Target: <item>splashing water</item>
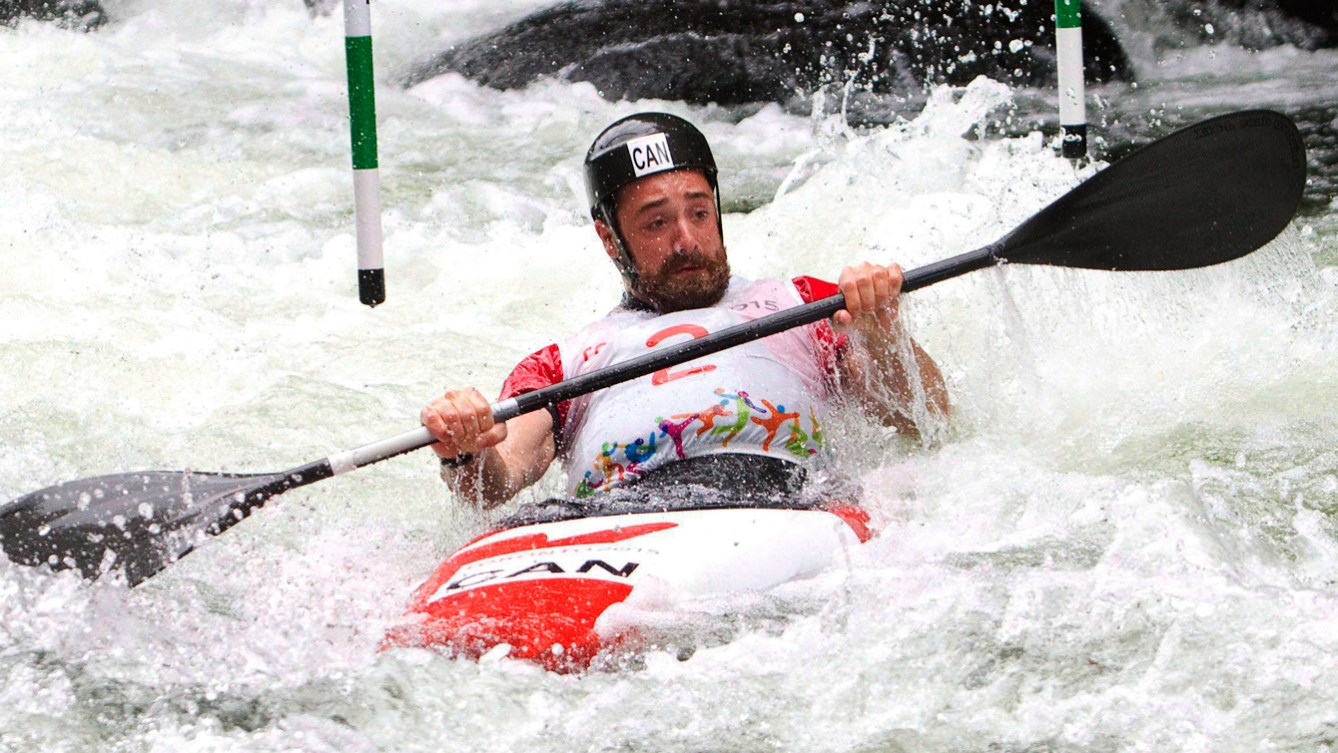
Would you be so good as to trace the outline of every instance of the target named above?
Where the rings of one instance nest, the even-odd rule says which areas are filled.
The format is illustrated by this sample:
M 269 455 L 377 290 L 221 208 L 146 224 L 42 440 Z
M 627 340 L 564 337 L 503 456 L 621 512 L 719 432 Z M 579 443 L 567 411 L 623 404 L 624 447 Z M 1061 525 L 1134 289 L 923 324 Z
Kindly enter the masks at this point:
M 564 678 L 509 661 L 459 662 L 421 651 L 375 652 L 413 587 L 450 550 L 486 526 L 484 515 L 456 507 L 437 480 L 431 456 L 412 455 L 292 493 L 136 590 L 0 563 L 0 750 L 893 750 L 1327 750 L 1338 740 L 1338 530 L 1338 391 L 1334 329 L 1338 212 L 1314 207 L 1262 253 L 1218 268 L 1157 276 L 1010 267 L 975 274 L 917 292 L 904 304 L 908 325 L 950 378 L 954 423 L 927 445 L 903 442 L 850 416 L 835 433 L 884 532 L 837 572 L 718 610 L 686 662 L 673 649 L 649 653 L 640 668 Z M 0 191 L 0 377 L 0 499 L 68 479 L 149 467 L 272 471 L 411 428 L 420 405 L 450 384 L 494 390 L 516 359 L 604 312 L 620 290 L 580 206 L 580 154 L 599 127 L 633 108 L 668 108 L 701 123 L 721 162 L 732 265 L 750 275 L 835 274 L 865 257 L 916 266 L 989 243 L 1102 166 L 1068 164 L 1038 132 L 1003 137 L 1039 96 L 985 81 L 930 93 L 923 108 L 881 129 L 853 130 L 818 106 L 810 117 L 773 106 L 729 109 L 603 102 L 588 85 L 539 84 L 517 93 L 481 89 L 456 76 L 378 93 L 389 299 L 374 311 L 356 303 L 340 19 L 309 19 L 299 4 L 146 2 L 106 3 L 115 21 L 96 34 L 74 35 L 35 23 L 0 32 L 7 183 Z M 1127 124 L 1155 111 L 1144 141 L 1188 113 L 1263 104 L 1285 108 L 1333 101 L 1332 52 L 1203 50 L 1159 71 L 1144 61 L 1140 88 L 1105 88 L 1103 118 Z M 382 82 L 429 48 L 490 26 L 492 3 L 463 3 L 449 11 L 386 0 L 374 12 Z M 1255 74 L 1220 60 L 1258 63 Z

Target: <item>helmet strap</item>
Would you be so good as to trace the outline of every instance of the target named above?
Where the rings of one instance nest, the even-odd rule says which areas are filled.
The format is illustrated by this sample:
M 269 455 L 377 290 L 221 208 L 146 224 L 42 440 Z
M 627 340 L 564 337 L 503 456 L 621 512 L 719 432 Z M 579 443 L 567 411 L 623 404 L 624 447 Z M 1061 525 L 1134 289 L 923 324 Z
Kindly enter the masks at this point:
M 718 234 L 722 247 L 724 243 L 723 230 L 723 218 L 719 187 L 717 177 L 713 175 L 708 176 L 708 181 L 711 187 L 715 202 Z
M 638 274 L 636 267 L 615 216 L 616 212 L 612 206 L 612 202 L 606 202 L 599 207 L 600 217 L 610 229 L 618 256 L 613 262 L 624 280 L 630 292 L 637 282 Z

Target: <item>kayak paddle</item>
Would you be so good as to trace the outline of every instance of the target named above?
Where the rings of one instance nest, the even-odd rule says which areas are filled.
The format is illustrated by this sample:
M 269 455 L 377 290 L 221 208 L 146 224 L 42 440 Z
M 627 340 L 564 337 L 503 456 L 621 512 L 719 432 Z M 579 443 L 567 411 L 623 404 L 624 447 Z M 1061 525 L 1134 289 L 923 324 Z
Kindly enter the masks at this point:
M 1271 111 L 1246 111 L 1216 117 L 1181 130 L 1136 151 L 1074 188 L 992 245 L 905 273 L 904 293 L 989 266 L 1008 263 L 1125 271 L 1190 269 L 1216 264 L 1246 255 L 1273 239 L 1293 219 L 1305 185 L 1305 152 L 1298 129 L 1287 117 Z M 68 482 L 22 496 L 0 508 L 0 545 L 14 563 L 78 569 L 88 579 L 119 570 L 133 587 L 210 538 L 223 532 L 280 493 L 432 444 L 435 439 L 422 427 L 381 441 L 280 472 L 264 474 L 156 471 L 113 474 Z M 845 307 L 840 293 L 494 404 L 493 417 L 502 421 L 762 337 L 827 318 Z

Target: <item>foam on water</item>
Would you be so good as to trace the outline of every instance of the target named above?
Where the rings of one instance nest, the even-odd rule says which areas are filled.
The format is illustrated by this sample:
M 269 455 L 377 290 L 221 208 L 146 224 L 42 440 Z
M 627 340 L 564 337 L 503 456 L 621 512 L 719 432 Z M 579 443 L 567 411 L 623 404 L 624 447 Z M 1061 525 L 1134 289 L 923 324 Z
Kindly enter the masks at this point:
M 1313 750 L 1334 744 L 1338 602 L 1335 289 L 1333 238 L 1303 221 L 1258 256 L 1211 270 L 1158 276 L 1034 269 L 983 271 L 917 292 L 904 306 L 912 330 L 948 373 L 957 413 L 928 443 L 905 442 L 852 418 L 836 434 L 885 532 L 836 573 L 732 605 L 702 605 L 712 622 L 633 669 L 567 678 L 494 657 L 475 665 L 416 651 L 375 652 L 415 584 L 451 549 L 486 525 L 443 493 L 430 456 L 411 455 L 291 493 L 138 589 L 0 564 L 0 745 L 13 750 L 910 750 Z M 379 88 L 389 303 L 370 311 L 355 301 L 340 18 L 309 20 L 299 4 L 124 2 L 107 4 L 117 22 L 95 35 L 71 35 L 34 23 L 0 33 L 0 105 L 9 128 L 0 148 L 9 179 L 0 189 L 0 499 L 69 479 L 146 467 L 273 471 L 411 428 L 420 405 L 447 385 L 476 384 L 491 393 L 516 359 L 606 310 L 619 292 L 581 207 L 580 153 L 600 126 L 633 108 L 666 108 L 702 122 L 724 168 L 726 231 L 735 268 L 753 275 L 836 272 L 864 257 L 916 266 L 989 243 L 1100 167 L 1061 161 L 1041 135 L 980 139 L 1016 94 L 989 81 L 932 93 L 924 113 L 879 131 L 853 131 L 831 115 L 604 102 L 585 84 L 496 93 L 448 76 L 407 91 Z M 378 62 L 395 72 L 437 43 L 490 25 L 488 2 L 437 10 L 384 0 L 376 8 Z M 1197 91 L 1187 80 L 1159 92 Z

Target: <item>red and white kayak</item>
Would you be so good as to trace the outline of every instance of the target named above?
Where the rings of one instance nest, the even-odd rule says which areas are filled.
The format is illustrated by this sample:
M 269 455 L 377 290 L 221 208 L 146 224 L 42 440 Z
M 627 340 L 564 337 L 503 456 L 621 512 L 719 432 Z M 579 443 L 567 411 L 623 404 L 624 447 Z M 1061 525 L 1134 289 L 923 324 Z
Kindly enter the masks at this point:
M 852 505 L 821 509 L 730 508 L 639 513 L 548 522 L 496 531 L 480 536 L 451 554 L 415 593 L 404 623 L 389 631 L 382 647 L 428 647 L 475 659 L 495 650 L 506 650 L 509 657 L 532 660 L 553 671 L 581 671 L 605 649 L 634 647 L 643 637 L 625 608 L 617 618 L 619 605 L 661 610 L 696 599 L 766 591 L 780 585 L 812 577 L 845 560 L 844 551 L 871 538 L 866 512 Z

